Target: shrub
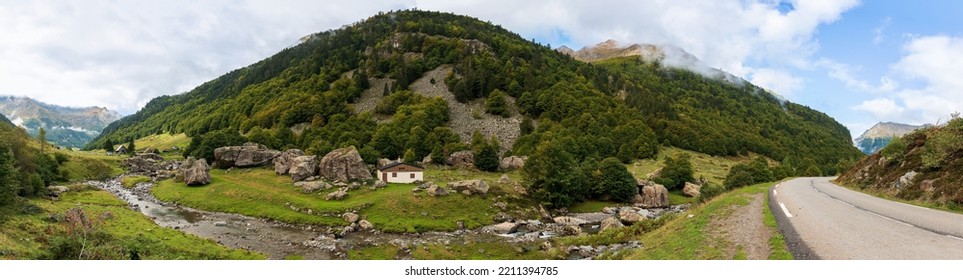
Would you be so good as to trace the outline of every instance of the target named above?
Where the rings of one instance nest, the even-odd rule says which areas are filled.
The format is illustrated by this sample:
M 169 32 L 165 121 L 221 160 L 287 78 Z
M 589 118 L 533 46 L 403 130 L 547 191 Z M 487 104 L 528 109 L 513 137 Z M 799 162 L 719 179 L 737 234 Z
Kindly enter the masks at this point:
M 492 137 L 492 140 L 480 144 L 474 147 L 474 164 L 477 169 L 490 172 L 497 171 L 499 164 L 499 158 L 498 154 L 499 148 L 499 144 L 496 138 Z
M 549 141 L 539 144 L 535 151 L 526 163 L 522 170 L 528 185 L 528 190 L 532 197 L 551 208 L 557 208 L 566 207 L 583 200 L 588 192 L 587 181 L 583 173 L 579 170 L 578 165 L 573 155 L 567 151 L 563 145 Z
M 510 115 L 507 102 L 505 97 L 505 93 L 500 90 L 496 89 L 490 93 L 486 101 L 486 112 L 490 114 L 504 117 L 508 117 Z
M 694 181 L 693 172 L 689 154 L 683 153 L 675 157 L 671 156 L 667 156 L 664 161 L 665 165 L 659 177 L 655 178 L 655 182 L 663 185 L 670 190 L 683 188 L 685 183 Z
M 957 151 L 963 149 L 963 119 L 959 118 L 954 118 L 948 122 L 945 126 L 936 130 L 928 135 L 921 158 L 923 167 L 930 169 L 938 168 L 944 163 L 945 159 Z
M 632 200 L 637 192 L 637 183 L 634 177 L 618 159 L 614 157 L 605 158 L 599 165 L 600 175 L 600 183 L 601 187 L 612 200 L 620 202 L 628 202 Z

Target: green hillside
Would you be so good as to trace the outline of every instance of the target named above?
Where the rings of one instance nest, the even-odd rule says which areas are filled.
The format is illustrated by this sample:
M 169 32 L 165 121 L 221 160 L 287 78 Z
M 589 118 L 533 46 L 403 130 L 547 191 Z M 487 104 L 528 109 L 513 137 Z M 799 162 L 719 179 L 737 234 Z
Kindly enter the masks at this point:
M 408 152 L 418 160 L 430 153 L 436 157 L 468 147 L 466 137 L 452 132 L 450 121 L 453 108 L 441 98 L 406 93 L 412 83 L 428 71 L 451 68 L 446 78 L 432 79 L 430 84 L 448 89 L 459 102 L 510 103 L 520 119 L 517 139 L 498 139 L 514 144 L 509 153 L 520 155 L 536 154 L 540 146 L 558 145 L 576 162 L 617 156 L 623 162 L 656 156 L 660 143 L 715 155 L 746 155 L 752 152 L 801 167 L 817 166 L 823 174 L 835 174 L 837 163 L 854 159 L 860 154 L 849 142 L 847 130 L 827 115 L 798 104 L 782 103 L 753 85 L 740 85 L 704 78 L 691 72 L 640 63 L 637 59 L 625 58 L 594 64 L 581 63 L 546 46 L 538 45 L 496 25 L 468 17 L 444 13 L 417 11 L 383 13 L 344 28 L 315 34 L 303 42 L 253 65 L 232 71 L 185 94 L 155 98 L 140 111 L 108 126 L 87 148 L 96 150 L 109 138 L 115 143 L 162 133 L 186 133 L 193 141 L 186 154 L 210 157 L 210 145 L 252 140 L 277 148 L 294 147 L 319 155 L 339 147 L 356 145 L 367 162 L 380 157 L 397 158 Z M 354 103 L 379 80 L 380 103 L 373 114 L 356 112 Z M 474 111 L 475 119 L 504 118 Z M 512 115 L 513 110 L 488 108 L 499 115 Z
M 941 126 L 934 126 L 920 129 L 900 137 L 896 137 L 883 149 L 861 160 L 837 179 L 838 183 L 858 188 L 864 191 L 890 198 L 894 198 L 928 206 L 959 211 L 963 208 L 963 179 L 959 172 L 963 166 L 963 119 L 956 117 Z

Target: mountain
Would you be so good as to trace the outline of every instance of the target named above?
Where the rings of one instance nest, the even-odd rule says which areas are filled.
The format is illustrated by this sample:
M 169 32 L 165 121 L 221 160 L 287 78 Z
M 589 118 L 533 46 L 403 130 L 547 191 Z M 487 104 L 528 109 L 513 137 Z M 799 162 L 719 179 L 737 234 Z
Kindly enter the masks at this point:
M 941 126 L 929 126 L 914 131 L 897 138 L 882 149 L 857 162 L 855 166 L 842 174 L 836 181 L 844 184 L 861 188 L 867 188 L 903 199 L 919 201 L 949 207 L 958 207 L 963 204 L 963 155 L 963 119 L 956 117 Z M 886 134 L 875 134 L 881 136 Z
M 682 48 L 672 45 L 632 44 L 624 47 L 618 41 L 610 39 L 594 46 L 586 46 L 576 51 L 564 46 L 555 49 L 560 52 L 569 55 L 578 60 L 586 62 L 596 62 L 621 57 L 639 56 L 643 61 L 650 62 L 658 62 L 665 66 L 689 70 L 703 75 L 707 77 L 726 81 L 735 84 L 740 84 L 748 82 L 743 79 L 707 65 L 695 56 L 687 52 Z
M 860 153 L 852 146 L 847 129 L 827 115 L 798 104 L 786 102 L 752 84 L 704 76 L 686 68 L 666 67 L 671 48 L 657 48 L 665 57 L 655 61 L 611 48 L 619 56 L 600 56 L 592 64 L 580 61 L 497 26 L 467 16 L 423 11 L 402 11 L 379 14 L 346 27 L 305 36 L 301 42 L 257 63 L 227 73 L 184 94 L 155 98 L 138 112 L 113 123 L 85 148 L 96 149 L 108 139 L 115 141 L 163 133 L 186 133 L 193 138 L 191 146 L 206 147 L 205 143 L 239 142 L 237 134 L 276 148 L 298 148 L 319 155 L 338 147 L 355 145 L 367 162 L 379 157 L 396 158 L 406 154 L 418 159 L 431 155 L 438 158 L 495 137 L 503 152 L 528 156 L 549 142 L 565 146 L 575 161 L 616 157 L 624 161 L 653 156 L 660 145 L 674 146 L 715 155 L 759 154 L 804 167 L 811 166 L 832 175 L 841 161 L 854 160 Z
M 901 137 L 906 134 L 910 133 L 920 128 L 926 127 L 928 125 L 912 125 L 890 122 L 879 122 L 855 139 L 855 144 L 864 154 L 872 154 L 886 146 L 895 137 Z
M 99 135 L 100 131 L 110 123 L 119 119 L 121 115 L 116 112 L 100 107 L 75 108 L 52 105 L 39 102 L 30 98 L 23 97 L 1 96 L 0 101 L 0 112 L 8 117 L 13 123 L 26 129 L 31 136 L 36 137 L 40 128 L 45 128 L 47 141 L 63 147 L 82 147 L 92 139 Z
M 1 114 L 0 115 L 0 123 L 4 123 L 6 124 L 13 125 L 13 124 L 5 115 Z

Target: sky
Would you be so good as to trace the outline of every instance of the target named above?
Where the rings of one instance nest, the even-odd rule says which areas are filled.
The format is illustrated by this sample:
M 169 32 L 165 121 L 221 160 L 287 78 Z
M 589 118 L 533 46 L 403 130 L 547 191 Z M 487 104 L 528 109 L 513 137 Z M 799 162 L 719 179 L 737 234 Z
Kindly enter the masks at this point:
M 849 128 L 854 138 L 880 120 L 913 124 L 938 123 L 963 107 L 963 16 L 963 1 L 830 0 L 602 1 L 414 1 L 408 0 L 292 1 L 215 0 L 199 1 L 24 1 L 0 0 L 0 95 L 25 96 L 61 106 L 103 106 L 126 115 L 134 113 L 155 96 L 180 94 L 234 69 L 247 66 L 297 43 L 302 36 L 355 23 L 382 11 L 414 8 L 468 15 L 497 24 L 523 36 L 553 47 L 565 45 L 575 49 L 614 39 L 625 44 L 642 43 L 678 46 L 714 67 L 743 78 L 798 103 L 825 112 Z

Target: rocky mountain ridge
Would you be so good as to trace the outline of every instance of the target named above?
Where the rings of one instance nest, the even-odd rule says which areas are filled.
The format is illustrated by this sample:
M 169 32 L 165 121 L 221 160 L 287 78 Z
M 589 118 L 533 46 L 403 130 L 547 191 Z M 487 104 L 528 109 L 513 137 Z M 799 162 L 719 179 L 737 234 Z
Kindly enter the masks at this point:
M 57 145 L 68 147 L 81 147 L 95 137 L 99 135 L 102 129 L 112 122 L 120 119 L 121 114 L 103 107 L 93 107 L 77 108 L 60 106 L 48 104 L 26 97 L 2 96 L 0 100 L 0 113 L 4 114 L 15 125 L 25 128 L 31 136 L 37 136 L 40 128 L 44 128 L 47 133 L 47 140 Z
M 576 51 L 564 45 L 555 50 L 584 62 L 595 62 L 620 57 L 639 56 L 643 62 L 657 62 L 667 66 L 689 70 L 710 78 L 718 79 L 739 85 L 748 82 L 743 79 L 718 69 L 712 67 L 703 62 L 697 57 L 677 46 L 670 45 L 641 44 L 637 43 L 626 46 L 613 38 L 592 46 L 586 46 Z
M 856 146 L 865 154 L 871 154 L 885 147 L 895 137 L 901 137 L 918 129 L 929 126 L 931 125 L 913 125 L 891 122 L 879 122 L 863 133 L 854 141 Z

